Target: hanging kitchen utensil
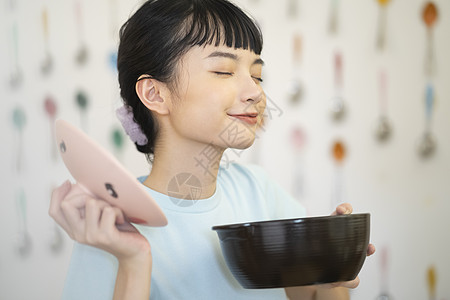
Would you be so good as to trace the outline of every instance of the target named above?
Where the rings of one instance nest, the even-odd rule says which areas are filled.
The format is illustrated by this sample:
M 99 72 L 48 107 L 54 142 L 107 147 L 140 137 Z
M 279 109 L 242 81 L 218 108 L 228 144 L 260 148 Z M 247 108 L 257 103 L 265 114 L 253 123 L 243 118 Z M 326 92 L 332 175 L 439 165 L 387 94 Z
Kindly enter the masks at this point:
M 425 5 L 423 9 L 422 16 L 423 22 L 425 23 L 427 30 L 427 41 L 425 63 L 425 73 L 427 76 L 431 76 L 435 74 L 435 70 L 436 64 L 434 54 L 433 30 L 434 25 L 435 25 L 438 18 L 438 8 L 432 1 L 428 1 Z
M 427 270 L 427 281 L 429 296 L 429 300 L 435 300 L 437 299 L 436 294 L 436 289 L 437 277 L 436 272 L 434 266 L 430 266 Z
M 42 24 L 44 36 L 44 46 L 45 56 L 43 61 L 41 64 L 41 72 L 43 75 L 47 75 L 52 71 L 53 67 L 53 59 L 51 53 L 50 55 L 49 38 L 48 17 L 48 12 L 46 8 L 44 8 L 42 12 Z
M 119 29 L 119 25 L 118 6 L 117 0 L 109 0 L 110 23 L 111 33 L 111 39 L 112 45 L 107 58 L 108 60 L 108 64 L 113 72 L 115 73 L 117 70 L 117 46 Z
M 54 254 L 60 253 L 63 248 L 64 244 L 64 237 L 62 232 L 59 226 L 54 222 L 53 223 L 51 230 L 51 234 L 49 242 L 49 247 L 52 253 L 56 253 Z
M 375 134 L 376 138 L 380 141 L 384 141 L 388 139 L 392 132 L 392 126 L 387 114 L 387 83 L 386 74 L 384 71 L 380 71 L 379 78 L 379 99 L 380 113 L 376 125 L 375 130 Z
M 381 288 L 381 292 L 376 299 L 377 300 L 392 300 L 392 298 L 388 292 L 388 250 L 386 246 L 381 249 L 380 258 L 381 259 L 380 266 L 380 276 Z
M 390 2 L 390 0 L 377 0 L 378 5 L 379 7 L 378 22 L 377 31 L 376 42 L 376 46 L 379 50 L 383 50 L 385 47 L 386 42 L 387 16 L 387 7 Z
M 295 105 L 301 100 L 304 94 L 304 87 L 303 83 L 301 79 L 300 71 L 301 71 L 300 65 L 301 61 L 302 43 L 301 37 L 298 33 L 293 36 L 293 71 L 294 75 L 292 80 L 289 85 L 288 90 L 288 97 L 291 103 Z
M 57 107 L 57 105 L 55 101 L 51 96 L 47 96 L 44 101 L 44 109 L 48 118 L 49 123 L 50 135 L 50 145 L 51 157 L 53 161 L 56 161 L 58 156 L 57 155 L 56 147 L 54 143 L 54 123 L 56 119 Z
M 16 208 L 18 215 L 19 224 L 18 225 L 18 237 L 17 242 L 15 246 L 17 251 L 19 255 L 23 257 L 28 256 L 32 249 L 32 240 L 27 227 L 27 205 L 26 196 L 23 188 L 19 188 L 16 194 Z
M 423 157 L 427 157 L 431 156 L 434 152 L 436 148 L 437 144 L 435 139 L 431 131 L 431 125 L 432 115 L 435 99 L 434 89 L 433 84 L 429 83 L 426 89 L 425 104 L 426 121 L 424 134 L 422 136 L 419 141 L 418 148 L 419 154 Z
M 328 23 L 328 30 L 330 34 L 336 34 L 338 30 L 338 12 L 339 0 L 331 0 L 330 3 L 330 13 Z
M 15 148 L 14 152 L 16 156 L 15 164 L 15 168 L 18 174 L 22 171 L 23 167 L 23 131 L 26 124 L 26 116 L 24 110 L 19 106 L 14 109 L 12 113 L 12 117 L 13 125 L 16 131 L 16 137 Z
M 9 9 L 12 11 L 14 11 L 16 9 L 17 5 L 17 0 L 10 0 L 8 1 L 9 5 Z
M 78 34 L 78 48 L 76 52 L 75 59 L 76 63 L 81 66 L 86 64 L 89 56 L 89 53 L 86 44 L 84 40 L 83 31 L 83 26 L 82 11 L 81 4 L 80 0 L 76 0 L 75 5 L 76 22 Z
M 288 17 L 294 18 L 294 19 L 298 17 L 299 9 L 299 1 L 301 0 L 288 0 L 287 9 L 287 13 Z
M 292 147 L 294 151 L 294 170 L 293 179 L 292 194 L 294 198 L 300 200 L 304 198 L 304 177 L 305 179 L 304 172 L 304 158 L 303 151 L 307 140 L 305 131 L 301 127 L 296 126 L 292 130 L 290 138 Z
M 81 126 L 86 133 L 87 131 L 87 126 L 88 128 L 87 119 L 87 112 L 89 104 L 89 100 L 87 95 L 84 91 L 80 90 L 78 90 L 75 96 L 76 104 L 79 109 L 80 112 Z
M 117 128 L 113 128 L 113 129 L 111 132 L 111 141 L 114 147 L 115 152 L 115 156 L 121 161 L 122 155 L 124 148 L 125 142 L 124 135 L 121 129 Z
M 343 202 L 343 163 L 347 153 L 347 150 L 343 142 L 337 139 L 333 144 L 332 149 L 332 156 L 335 162 L 335 172 L 333 185 L 332 190 L 331 205 L 331 209 L 334 210 L 337 206 Z
M 48 245 L 51 252 L 55 254 L 60 253 L 63 248 L 64 244 L 64 237 L 63 233 L 61 229 L 53 219 L 49 218 L 50 224 L 48 240 Z M 55 187 L 55 184 L 48 189 L 49 193 L 48 192 L 48 197 L 44 197 L 49 200 L 51 197 L 52 192 Z M 46 206 L 50 205 L 46 202 Z
M 23 73 L 19 63 L 19 36 L 17 23 L 14 23 L 12 28 L 11 35 L 11 40 L 12 40 L 11 44 L 10 44 L 12 48 L 11 50 L 13 59 L 12 58 L 12 63 L 10 73 L 10 85 L 12 88 L 16 88 L 20 86 L 22 84 L 23 80 Z
M 342 96 L 343 85 L 342 64 L 343 64 L 342 59 L 342 55 L 338 52 L 336 52 L 334 58 L 334 70 L 335 92 L 335 96 L 331 100 L 330 110 L 334 120 L 340 120 L 344 117 L 346 109 L 344 100 Z

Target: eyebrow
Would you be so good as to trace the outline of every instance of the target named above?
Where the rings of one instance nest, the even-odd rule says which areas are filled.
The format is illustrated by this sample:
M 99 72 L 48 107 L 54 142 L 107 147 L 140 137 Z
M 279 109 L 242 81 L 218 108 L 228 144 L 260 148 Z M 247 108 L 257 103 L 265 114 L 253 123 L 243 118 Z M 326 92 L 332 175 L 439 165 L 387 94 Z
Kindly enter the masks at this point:
M 227 52 L 218 51 L 214 51 L 209 55 L 205 58 L 213 58 L 218 57 L 229 58 L 233 60 L 238 61 L 239 59 L 239 57 L 235 54 Z M 257 64 L 264 65 L 264 61 L 260 58 L 256 58 L 252 65 Z

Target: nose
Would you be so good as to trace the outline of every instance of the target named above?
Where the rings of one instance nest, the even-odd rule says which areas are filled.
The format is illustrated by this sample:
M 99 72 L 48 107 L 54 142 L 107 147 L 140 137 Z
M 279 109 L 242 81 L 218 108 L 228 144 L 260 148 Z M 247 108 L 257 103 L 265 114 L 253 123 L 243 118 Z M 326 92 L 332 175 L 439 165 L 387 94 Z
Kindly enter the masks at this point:
M 263 89 L 260 84 L 255 82 L 255 79 L 251 76 L 247 76 L 249 77 L 245 80 L 245 84 L 243 84 L 241 99 L 244 102 L 252 102 L 256 104 L 264 99 L 264 93 Z

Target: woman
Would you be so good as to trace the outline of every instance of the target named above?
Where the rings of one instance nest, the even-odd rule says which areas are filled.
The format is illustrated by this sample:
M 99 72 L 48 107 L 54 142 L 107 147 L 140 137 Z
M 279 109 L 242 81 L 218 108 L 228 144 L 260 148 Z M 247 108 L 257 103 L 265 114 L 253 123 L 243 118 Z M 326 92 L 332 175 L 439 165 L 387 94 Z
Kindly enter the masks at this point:
M 262 36 L 254 21 L 234 5 L 225 0 L 149 0 L 121 27 L 118 60 L 119 80 L 124 107 L 118 110 L 118 115 L 138 150 L 146 154 L 152 165 L 150 175 L 139 178 L 163 210 L 169 222 L 165 228 L 135 227 L 128 223 L 120 210 L 100 200 L 90 198 L 76 186 L 67 182 L 53 192 L 50 214 L 66 231 L 76 241 L 64 291 L 64 299 L 112 299 L 152 299 L 284 299 L 288 298 L 311 299 L 348 299 L 348 289 L 358 286 L 358 280 L 330 285 L 280 289 L 254 290 L 243 289 L 233 278 L 222 257 L 218 240 L 211 228 L 213 225 L 304 216 L 304 209 L 257 167 L 232 164 L 224 168 L 218 166 L 223 153 L 227 148 L 245 149 L 253 143 L 256 131 L 261 124 L 266 103 L 265 94 L 260 84 L 263 62 L 260 56 L 262 48 Z M 335 214 L 351 213 L 351 205 L 345 204 L 338 207 Z M 372 254 L 375 250 L 370 246 L 367 254 Z

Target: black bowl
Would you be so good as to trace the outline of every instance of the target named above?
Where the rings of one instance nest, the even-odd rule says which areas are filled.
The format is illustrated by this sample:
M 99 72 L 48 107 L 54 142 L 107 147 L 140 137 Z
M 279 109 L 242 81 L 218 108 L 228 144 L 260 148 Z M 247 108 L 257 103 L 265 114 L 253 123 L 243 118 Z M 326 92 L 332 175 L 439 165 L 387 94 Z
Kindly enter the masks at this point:
M 369 242 L 370 228 L 370 213 L 345 215 L 299 218 L 215 226 L 211 229 L 216 231 L 219 237 L 223 255 L 230 270 L 238 282 L 245 288 L 275 288 L 347 281 L 355 279 L 364 263 Z

